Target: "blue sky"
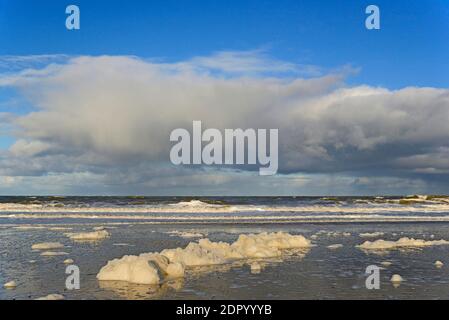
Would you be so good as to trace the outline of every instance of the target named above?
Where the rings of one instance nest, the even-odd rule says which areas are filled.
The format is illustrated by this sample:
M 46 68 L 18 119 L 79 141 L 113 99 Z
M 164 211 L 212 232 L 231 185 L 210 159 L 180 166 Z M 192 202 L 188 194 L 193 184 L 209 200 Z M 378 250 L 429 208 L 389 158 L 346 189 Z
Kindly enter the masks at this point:
M 0 54 L 17 55 L 60 53 L 67 54 L 99 55 L 103 54 L 120 55 L 133 55 L 171 60 L 180 60 L 221 50 L 249 50 L 257 48 L 268 48 L 271 54 L 277 58 L 297 63 L 313 64 L 331 68 L 349 64 L 362 68 L 362 72 L 351 81 L 395 88 L 411 85 L 447 87 L 449 83 L 447 58 L 449 54 L 449 3 L 443 0 L 419 1 L 284 1 L 234 1 L 172 1 L 120 1 L 108 0 L 54 1 L 0 0 Z M 81 10 L 81 31 L 69 32 L 64 28 L 66 4 L 78 4 Z M 377 4 L 381 10 L 381 31 L 369 31 L 364 28 L 365 9 L 368 4 Z
M 322 76 L 343 73 L 346 67 L 357 71 L 344 75 L 344 85 L 359 93 L 370 94 L 380 87 L 379 94 L 387 90 L 392 96 L 399 90 L 398 97 L 392 97 L 392 110 L 408 103 L 401 90 L 407 87 L 420 88 L 419 93 L 411 93 L 415 100 L 431 94 L 422 88 L 445 89 L 449 88 L 449 2 L 444 0 L 418 1 L 339 1 L 335 0 L 315 1 L 251 1 L 171 1 L 127 1 L 101 0 L 59 1 L 0 0 L 0 80 L 20 71 L 21 65 L 6 63 L 8 57 L 41 56 L 26 67 L 47 68 L 53 63 L 66 63 L 67 57 L 94 56 L 134 56 L 156 63 L 184 63 L 204 66 L 206 57 L 215 61 L 223 53 L 241 59 L 239 52 L 248 53 L 260 64 L 311 66 L 319 68 Z M 22 79 L 26 85 L 0 85 L 0 151 L 6 151 L 20 139 L 54 145 L 51 139 L 29 130 L 16 133 L 3 118 L 6 114 L 26 118 L 31 111 L 39 111 L 46 102 L 53 107 L 53 101 L 42 101 L 32 95 L 37 89 L 53 95 L 47 86 L 38 88 Z M 429 178 L 422 172 L 442 172 L 447 169 L 436 166 L 412 168 L 413 174 L 396 169 L 398 161 L 405 166 L 422 161 L 425 152 L 439 157 L 447 151 L 444 142 L 426 150 L 416 147 L 416 154 L 406 151 L 397 158 L 385 163 L 380 152 L 376 164 L 362 172 L 349 174 L 360 183 L 365 175 L 372 175 L 379 179 L 392 174 L 400 179 L 414 179 L 418 188 L 430 187 L 428 181 L 432 181 L 432 190 L 449 190 L 449 186 L 441 187 L 440 182 L 447 175 Z M 78 5 L 81 12 L 81 31 L 68 31 L 65 27 L 65 7 L 70 4 Z M 365 8 L 371 4 L 378 5 L 381 13 L 381 30 L 366 30 L 365 25 Z M 324 165 L 320 169 L 304 166 L 286 169 L 286 173 L 320 174 L 320 180 L 329 169 Z M 124 61 L 82 60 L 87 65 L 103 65 L 107 68 L 118 68 Z M 398 186 L 393 193 L 410 184 L 410 180 L 394 181 Z M 441 97 L 432 101 L 434 109 L 438 110 L 440 101 L 445 101 L 444 94 L 438 91 Z M 403 145 L 399 147 L 384 145 L 381 152 L 403 149 Z M 356 158 L 362 168 L 365 154 L 357 154 Z M 411 149 L 420 144 L 422 139 L 409 141 Z M 433 139 L 446 139 L 445 135 L 438 131 Z M 366 137 L 379 128 L 370 128 L 364 133 Z M 391 167 L 385 172 L 376 172 L 383 165 Z M 355 184 L 347 188 L 347 193 L 360 187 Z M 289 76 L 275 74 L 276 79 Z M 59 147 L 49 153 L 61 152 Z M 60 76 L 66 75 L 65 70 L 60 70 Z M 381 141 L 383 136 L 369 141 Z M 71 151 L 66 154 L 74 154 L 77 145 Z M 337 152 L 334 158 L 344 157 Z M 323 90 L 323 97 L 330 92 Z M 331 184 L 329 190 L 336 190 Z M 133 65 L 136 61 L 126 61 Z M 365 192 L 375 192 L 368 188 Z

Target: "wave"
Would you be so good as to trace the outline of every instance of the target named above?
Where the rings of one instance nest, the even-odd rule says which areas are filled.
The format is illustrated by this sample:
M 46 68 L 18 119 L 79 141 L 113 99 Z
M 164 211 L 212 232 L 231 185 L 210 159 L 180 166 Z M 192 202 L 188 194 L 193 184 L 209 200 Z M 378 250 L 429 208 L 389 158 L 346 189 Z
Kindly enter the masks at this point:
M 189 202 L 181 202 L 174 204 L 150 206 L 92 206 L 80 207 L 58 206 L 50 206 L 38 204 L 32 204 L 0 203 L 0 213 L 77 213 L 81 212 L 88 213 L 208 213 L 219 212 L 223 213 L 236 212 L 289 212 L 304 213 L 311 212 L 318 213 L 322 212 L 337 213 L 361 213 L 365 212 L 369 213 L 404 212 L 449 212 L 449 203 L 437 203 L 417 202 L 406 206 L 398 203 L 384 204 L 369 203 L 344 205 L 340 204 L 322 205 L 311 205 L 307 204 L 294 206 L 288 205 L 222 205 L 210 204 L 199 201 L 191 201 Z
M 449 222 L 449 215 L 390 215 L 368 214 L 352 214 L 334 215 L 330 214 L 320 215 L 206 215 L 174 215 L 161 216 L 126 214 L 115 215 L 107 214 L 100 214 L 94 215 L 85 213 L 51 214 L 45 213 L 25 214 L 0 214 L 0 218 L 19 220 L 45 220 L 72 219 L 123 221 L 137 221 L 156 224 L 157 223 L 177 223 L 200 224 L 211 224 L 216 223 L 225 224 L 229 223 L 233 224 L 238 223 L 327 223 L 350 222 Z
M 0 203 L 0 219 L 90 219 L 97 220 L 101 219 L 118 221 L 123 220 L 141 221 L 156 223 L 172 222 L 187 223 L 266 223 L 270 222 L 279 223 L 314 222 L 406 222 L 449 221 L 449 198 L 440 196 L 411 196 L 403 198 L 387 199 L 380 197 L 365 199 L 354 199 L 335 202 L 333 198 L 323 198 L 316 200 L 308 200 L 294 201 L 290 199 L 278 201 L 271 199 L 261 201 L 256 199 L 250 204 L 236 204 L 217 201 L 205 201 L 194 199 L 188 201 L 166 202 L 156 202 L 152 204 L 138 205 L 113 205 L 104 202 L 91 202 L 81 206 L 45 204 Z
M 449 196 L 421 195 L 402 197 L 286 197 L 226 197 L 208 198 L 148 197 L 53 197 L 0 197 L 0 211 L 11 210 L 33 210 L 38 209 L 55 210 L 97 208 L 101 208 L 106 210 L 118 208 L 125 208 L 129 210 L 162 210 L 166 209 L 173 210 L 189 210 L 193 209 L 202 210 L 220 210 L 237 211 L 246 209 L 255 210 L 259 208 L 262 210 L 267 207 L 304 207 L 312 205 L 320 205 L 329 207 L 336 206 L 353 206 L 357 205 L 380 206 L 396 205 L 401 206 L 442 205 L 449 205 Z
M 189 201 L 183 201 L 176 203 L 172 204 L 168 204 L 168 207 L 176 209 L 189 209 L 193 208 L 202 209 L 221 209 L 229 207 L 226 205 L 214 203 L 210 203 L 199 200 L 191 200 Z

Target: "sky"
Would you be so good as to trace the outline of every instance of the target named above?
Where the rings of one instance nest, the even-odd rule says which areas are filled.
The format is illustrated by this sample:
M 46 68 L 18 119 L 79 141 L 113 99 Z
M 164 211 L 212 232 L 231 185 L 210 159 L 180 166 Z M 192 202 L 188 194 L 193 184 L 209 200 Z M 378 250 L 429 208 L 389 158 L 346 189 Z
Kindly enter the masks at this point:
M 321 195 L 449 193 L 449 62 L 449 3 L 444 0 L 418 1 L 170 1 L 44 1 L 0 0 L 0 194 L 183 195 Z M 261 177 L 251 168 L 193 166 L 173 166 L 168 159 L 170 129 L 181 126 L 188 128 L 198 119 L 213 128 L 279 128 L 280 165 L 278 176 Z M 65 29 L 65 7 L 71 4 L 79 6 L 81 14 L 81 30 Z M 380 7 L 381 30 L 367 30 L 365 9 L 370 3 Z

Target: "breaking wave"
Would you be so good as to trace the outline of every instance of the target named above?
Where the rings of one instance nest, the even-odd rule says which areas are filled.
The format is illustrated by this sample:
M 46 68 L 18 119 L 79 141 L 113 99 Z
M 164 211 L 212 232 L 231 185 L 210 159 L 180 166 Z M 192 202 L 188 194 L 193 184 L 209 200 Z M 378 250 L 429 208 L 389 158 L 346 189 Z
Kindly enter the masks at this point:
M 449 198 L 445 196 L 410 196 L 403 198 L 368 197 L 364 198 L 296 198 L 292 197 L 278 198 L 250 198 L 196 199 L 145 199 L 137 198 L 77 199 L 65 198 L 56 200 L 52 199 L 45 201 L 34 199 L 35 203 L 11 202 L 0 201 L 0 220 L 47 219 L 85 219 L 125 221 L 139 221 L 155 223 L 175 222 L 184 223 L 267 223 L 326 222 L 406 222 L 449 221 Z

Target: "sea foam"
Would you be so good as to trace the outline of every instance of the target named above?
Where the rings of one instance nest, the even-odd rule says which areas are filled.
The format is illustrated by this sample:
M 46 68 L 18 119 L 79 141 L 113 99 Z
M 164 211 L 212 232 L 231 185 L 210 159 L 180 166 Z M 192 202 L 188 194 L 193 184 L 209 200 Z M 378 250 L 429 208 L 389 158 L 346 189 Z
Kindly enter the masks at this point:
M 287 233 L 280 232 L 276 233 L 268 233 L 241 235 L 235 242 L 231 244 L 224 242 L 213 242 L 208 239 L 202 239 L 197 242 L 191 242 L 184 248 L 166 249 L 158 253 L 145 253 L 138 256 L 125 256 L 120 259 L 115 259 L 107 263 L 100 271 L 97 275 L 97 280 L 125 281 L 138 284 L 158 284 L 165 278 L 176 278 L 184 276 L 186 268 L 200 266 L 226 264 L 239 259 L 262 258 L 278 257 L 282 255 L 282 250 L 297 248 L 307 248 L 311 246 L 311 241 L 300 235 L 291 235 Z
M 46 296 L 45 296 L 35 299 L 36 300 L 63 300 L 66 298 L 63 295 L 59 294 L 50 294 Z
M 95 241 L 102 240 L 109 237 L 110 235 L 108 231 L 104 230 L 101 230 L 97 231 L 88 232 L 74 233 L 66 233 L 65 235 L 69 237 L 71 240 L 80 241 Z
M 404 237 L 396 241 L 389 241 L 381 239 L 372 242 L 370 241 L 366 241 L 360 245 L 356 246 L 362 249 L 369 250 L 378 250 L 393 249 L 405 247 L 425 247 L 439 245 L 449 245 L 449 241 L 443 240 L 438 240 L 428 241 L 420 239 L 416 239 Z
M 41 243 L 33 244 L 32 247 L 33 250 L 45 250 L 60 249 L 64 247 L 64 245 L 58 242 L 43 242 L 45 243 Z

